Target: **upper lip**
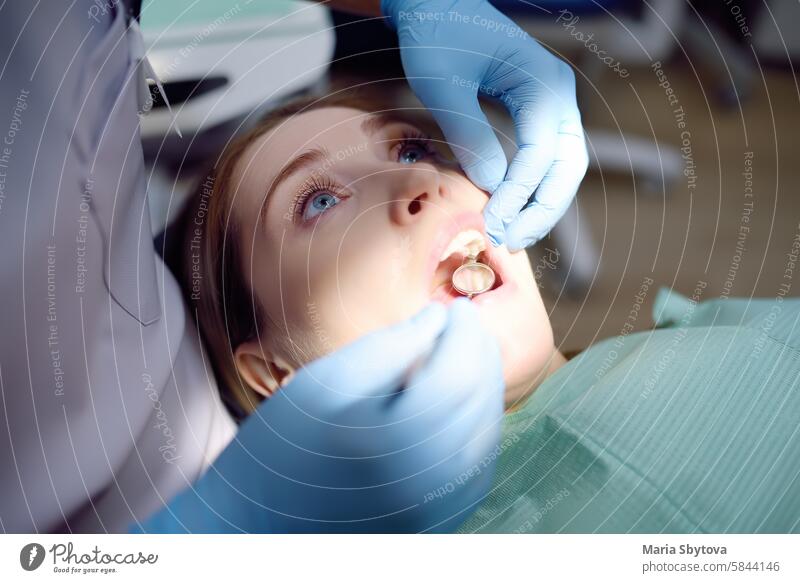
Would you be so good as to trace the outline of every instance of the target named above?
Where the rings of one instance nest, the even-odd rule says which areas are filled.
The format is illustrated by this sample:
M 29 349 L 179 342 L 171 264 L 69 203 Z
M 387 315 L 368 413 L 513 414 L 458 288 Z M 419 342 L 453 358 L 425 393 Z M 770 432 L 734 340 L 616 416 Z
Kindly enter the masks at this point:
M 443 225 L 434 239 L 429 258 L 427 270 L 428 278 L 428 289 L 432 288 L 435 282 L 436 273 L 441 261 L 441 256 L 453 239 L 460 233 L 467 230 L 474 230 L 479 232 L 484 239 L 485 254 L 489 256 L 491 267 L 491 258 L 492 254 L 491 245 L 486 235 L 484 219 L 480 213 L 472 212 L 465 212 L 449 218 Z

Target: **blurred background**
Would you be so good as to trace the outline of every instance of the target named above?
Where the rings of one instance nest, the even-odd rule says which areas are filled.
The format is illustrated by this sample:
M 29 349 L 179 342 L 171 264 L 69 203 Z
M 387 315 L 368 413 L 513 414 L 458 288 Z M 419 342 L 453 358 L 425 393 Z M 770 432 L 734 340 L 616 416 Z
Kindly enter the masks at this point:
M 800 5 L 796 0 L 691 2 L 672 0 L 599 2 L 498 0 L 493 3 L 524 30 L 574 67 L 591 163 L 574 205 L 550 236 L 528 251 L 562 351 L 580 350 L 601 339 L 620 334 L 627 322 L 639 330 L 651 327 L 650 307 L 661 285 L 691 296 L 699 282 L 704 285 L 703 299 L 721 296 L 753 297 L 800 296 L 800 257 L 795 257 L 800 241 L 800 92 L 793 64 L 800 60 Z M 143 4 L 141 22 L 151 60 L 172 106 L 171 113 L 155 91 L 151 110 L 141 120 L 150 172 L 149 189 L 154 225 L 162 228 L 178 211 L 198 173 L 232 136 L 256 122 L 260 113 L 291 97 L 358 86 L 377 91 L 401 108 L 419 106 L 404 80 L 394 34 L 382 21 L 333 12 L 318 4 L 285 0 L 220 3 L 192 0 L 148 1 Z M 498 102 L 486 100 L 484 106 L 509 156 L 514 152 L 513 125 Z M 633 321 L 628 316 L 640 301 L 643 309 Z

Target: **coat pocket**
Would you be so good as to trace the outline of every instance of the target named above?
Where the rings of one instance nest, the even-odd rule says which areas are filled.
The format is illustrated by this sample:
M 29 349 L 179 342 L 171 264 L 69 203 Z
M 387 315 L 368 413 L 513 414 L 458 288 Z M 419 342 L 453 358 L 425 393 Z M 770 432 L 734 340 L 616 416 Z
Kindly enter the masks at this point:
M 85 168 L 83 190 L 103 243 L 103 279 L 111 298 L 144 326 L 158 321 L 161 315 L 156 272 L 156 258 L 145 186 L 145 172 L 139 131 L 138 102 L 138 65 L 131 57 L 129 48 L 132 31 L 128 31 L 122 11 L 118 10 L 106 35 L 93 52 L 84 72 L 81 121 L 75 131 Z

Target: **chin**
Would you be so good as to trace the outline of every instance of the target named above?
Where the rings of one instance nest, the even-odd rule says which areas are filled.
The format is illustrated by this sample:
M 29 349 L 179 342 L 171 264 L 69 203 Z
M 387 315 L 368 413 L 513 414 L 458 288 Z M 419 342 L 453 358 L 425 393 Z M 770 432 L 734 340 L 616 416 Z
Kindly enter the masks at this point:
M 506 404 L 511 405 L 531 392 L 545 377 L 555 349 L 552 328 L 525 252 L 511 254 L 504 248 L 495 250 L 495 263 L 501 270 L 504 284 L 498 290 L 473 298 L 480 310 L 482 320 L 489 331 L 496 339 L 499 345 L 503 362 L 503 373 L 506 386 Z
M 547 376 L 555 351 L 552 340 L 548 342 L 541 342 L 545 339 L 535 339 L 527 338 L 527 344 L 521 345 L 526 354 L 518 354 L 504 360 L 504 378 L 506 385 L 507 404 L 512 404 L 517 400 L 530 394 Z

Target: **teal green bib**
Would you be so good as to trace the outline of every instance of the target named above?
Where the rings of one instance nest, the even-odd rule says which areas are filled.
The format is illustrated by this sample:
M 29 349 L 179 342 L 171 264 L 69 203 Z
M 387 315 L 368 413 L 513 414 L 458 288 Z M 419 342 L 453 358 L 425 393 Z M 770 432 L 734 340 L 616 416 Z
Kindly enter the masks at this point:
M 800 532 L 800 300 L 778 297 L 772 300 L 716 299 L 698 303 L 662 288 L 652 309 L 657 330 L 608 339 L 586 350 L 547 379 L 518 411 L 506 416 L 497 471 L 492 492 L 459 529 L 463 532 L 745 532 Z

